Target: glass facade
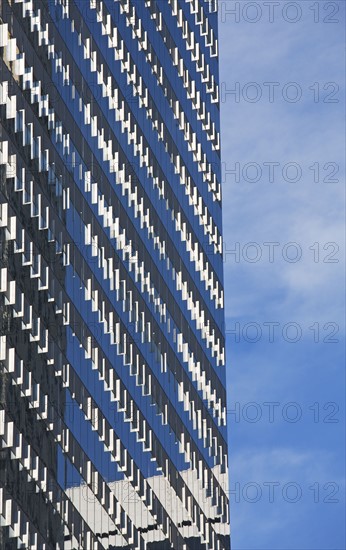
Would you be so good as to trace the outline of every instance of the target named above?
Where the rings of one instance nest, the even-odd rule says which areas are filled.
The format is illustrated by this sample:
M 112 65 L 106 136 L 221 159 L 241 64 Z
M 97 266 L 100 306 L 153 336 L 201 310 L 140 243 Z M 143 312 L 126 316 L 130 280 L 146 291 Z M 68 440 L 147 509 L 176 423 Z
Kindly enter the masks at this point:
M 0 0 L 1 87 L 0 92 L 0 417 L 0 548 L 44 549 L 230 549 L 228 493 L 221 202 L 217 18 L 217 0 Z

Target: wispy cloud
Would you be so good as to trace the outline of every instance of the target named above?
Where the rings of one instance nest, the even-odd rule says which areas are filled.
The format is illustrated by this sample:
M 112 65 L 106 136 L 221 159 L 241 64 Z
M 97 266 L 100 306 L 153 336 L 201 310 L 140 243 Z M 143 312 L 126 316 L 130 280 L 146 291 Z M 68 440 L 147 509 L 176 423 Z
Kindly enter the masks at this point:
M 254 424 L 229 416 L 231 483 L 278 478 L 283 483 L 289 481 L 326 483 L 329 479 L 343 488 L 344 448 L 343 444 L 344 370 L 344 198 L 345 145 L 344 140 L 344 65 L 345 5 L 338 1 L 340 25 L 314 24 L 311 10 L 304 1 L 303 20 L 295 25 L 280 19 L 271 24 L 263 17 L 258 24 L 236 23 L 230 18 L 220 25 L 222 100 L 222 139 L 224 170 L 232 170 L 238 162 L 241 170 L 248 162 L 257 163 L 263 171 L 260 181 L 252 183 L 241 176 L 237 183 L 233 174 L 226 174 L 223 186 L 224 216 L 226 310 L 227 329 L 234 330 L 238 321 L 241 330 L 248 322 L 256 322 L 263 330 L 263 323 L 270 321 L 281 323 L 274 343 L 270 343 L 266 331 L 257 343 L 249 343 L 241 332 L 238 344 L 233 333 L 228 335 L 230 407 L 234 409 L 236 403 L 279 401 L 281 406 L 288 401 L 298 401 L 304 413 L 303 420 L 292 425 L 282 418 L 272 424 L 264 420 Z M 324 503 L 317 504 L 307 498 L 293 505 L 279 498 L 274 505 L 261 500 L 254 504 L 242 500 L 238 503 L 231 499 L 231 519 L 234 550 L 263 550 L 340 549 L 345 547 L 344 501 L 331 505 Z M 336 401 L 340 408 L 337 424 L 313 424 L 309 409 L 317 401 L 321 406 L 330 401 Z M 241 91 L 248 82 L 257 82 L 263 95 L 256 104 L 224 93 L 239 86 Z M 282 326 L 291 320 L 302 326 L 302 339 L 291 345 L 282 335 Z M 283 85 L 294 81 L 302 91 L 302 99 L 292 104 L 282 98 Z M 290 182 L 282 174 L 283 165 L 295 162 L 303 172 L 298 182 Z M 291 263 L 283 256 L 285 245 L 296 242 L 303 255 L 299 261 Z M 242 255 L 247 243 L 258 243 L 262 257 L 254 264 Z M 324 343 L 324 326 L 328 321 L 339 327 L 337 335 L 338 343 Z M 275 102 L 268 102 L 266 82 L 278 82 Z M 280 163 L 273 182 L 269 182 L 266 161 Z M 328 161 L 337 166 L 336 182 L 328 182 Z M 274 262 L 268 259 L 268 242 L 277 243 Z M 337 103 L 325 103 L 326 93 L 336 89 Z M 320 341 L 316 344 L 311 326 L 318 322 Z M 314 162 L 319 168 L 319 182 L 314 181 Z M 240 258 L 229 253 L 237 247 L 239 242 Z M 315 102 L 316 82 L 319 86 L 319 101 Z M 335 83 L 331 88 L 322 88 L 330 82 Z

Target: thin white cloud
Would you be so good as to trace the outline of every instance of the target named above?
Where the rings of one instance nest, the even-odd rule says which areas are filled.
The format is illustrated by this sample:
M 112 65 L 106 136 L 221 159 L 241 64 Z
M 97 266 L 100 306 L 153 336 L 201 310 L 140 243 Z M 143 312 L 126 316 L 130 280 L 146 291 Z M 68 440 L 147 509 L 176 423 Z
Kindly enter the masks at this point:
M 305 330 L 302 341 L 292 347 L 286 342 L 250 344 L 234 342 L 234 336 L 228 335 L 229 392 L 231 408 L 237 403 L 299 400 L 307 406 L 315 400 L 336 400 L 342 393 L 343 382 L 342 351 L 339 345 L 311 345 L 309 327 L 316 321 L 320 323 L 331 321 L 340 324 L 339 339 L 342 346 L 345 303 L 344 298 L 344 185 L 345 153 L 344 130 L 345 110 L 343 104 L 345 85 L 343 67 L 345 30 L 343 25 L 315 24 L 304 1 L 304 20 L 294 25 L 283 22 L 250 24 L 235 24 L 230 17 L 220 26 L 221 52 L 221 79 L 224 93 L 239 83 L 241 87 L 248 82 L 258 82 L 264 95 L 257 103 L 246 102 L 241 96 L 238 104 L 231 95 L 222 104 L 222 159 L 227 170 L 234 168 L 236 161 L 242 166 L 249 162 L 280 162 L 280 168 L 288 162 L 296 162 L 301 166 L 303 174 L 299 182 L 291 183 L 278 176 L 272 184 L 263 178 L 257 184 L 244 181 L 236 183 L 230 174 L 223 185 L 225 253 L 254 241 L 261 246 L 263 257 L 257 264 L 225 256 L 226 326 L 232 330 L 236 322 L 297 321 Z M 324 427 L 302 422 L 291 428 L 287 426 L 230 424 L 230 463 L 231 487 L 236 482 L 274 480 L 302 482 L 333 479 L 343 487 L 342 470 L 345 452 L 340 443 L 343 432 L 341 421 L 331 431 L 324 432 Z M 255 505 L 245 502 L 233 503 L 231 498 L 231 520 L 234 550 L 340 549 L 344 547 L 343 506 L 316 505 L 307 498 L 294 505 L 279 500 L 272 506 L 262 500 Z M 320 83 L 322 94 L 324 83 L 333 82 L 339 84 L 338 103 L 323 103 L 323 94 L 318 104 L 314 102 L 313 91 L 308 88 L 316 82 Z M 314 182 L 311 167 L 317 161 L 322 172 L 327 161 L 338 164 L 338 183 Z M 284 101 L 281 95 L 282 86 L 288 82 L 297 82 L 303 91 L 303 99 L 295 104 Z M 302 250 L 302 259 L 295 264 L 284 261 L 280 252 L 287 242 L 297 242 Z M 323 245 L 333 241 L 339 246 L 338 263 L 326 263 L 322 260 L 331 249 L 323 250 Z M 276 101 L 269 104 L 263 82 L 280 82 Z M 274 263 L 265 260 L 265 242 L 280 242 Z M 315 263 L 311 246 L 320 242 L 320 261 Z M 340 21 L 344 16 L 344 3 L 338 1 Z

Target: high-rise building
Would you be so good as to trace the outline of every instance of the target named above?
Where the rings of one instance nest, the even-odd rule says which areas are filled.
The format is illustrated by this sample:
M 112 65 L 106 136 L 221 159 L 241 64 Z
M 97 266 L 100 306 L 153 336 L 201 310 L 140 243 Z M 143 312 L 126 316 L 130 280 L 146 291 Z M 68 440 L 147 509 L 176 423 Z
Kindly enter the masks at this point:
M 0 0 L 0 332 L 0 548 L 51 549 L 206 549 L 225 550 L 230 548 L 228 500 L 220 163 L 217 6 L 215 0 Z

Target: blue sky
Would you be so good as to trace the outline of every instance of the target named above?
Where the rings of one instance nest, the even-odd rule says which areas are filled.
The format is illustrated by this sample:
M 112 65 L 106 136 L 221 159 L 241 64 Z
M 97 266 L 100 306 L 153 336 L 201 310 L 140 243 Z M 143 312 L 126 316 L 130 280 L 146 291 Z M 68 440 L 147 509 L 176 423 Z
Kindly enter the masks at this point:
M 344 76 L 345 2 L 317 2 L 303 0 L 299 2 L 280 2 L 270 23 L 268 8 L 263 2 L 239 2 L 239 20 L 226 12 L 238 2 L 219 0 L 219 14 L 222 135 L 222 158 L 224 165 L 223 199 L 224 219 L 226 313 L 229 413 L 232 550 L 341 550 L 345 548 L 345 417 L 344 234 L 344 179 L 345 157 L 344 103 L 345 83 Z M 237 164 L 240 170 L 239 182 L 230 172 Z M 268 163 L 273 163 L 274 177 L 270 182 Z M 225 93 L 235 88 L 239 82 L 240 95 Z M 269 101 L 269 82 L 273 82 L 273 99 Z M 269 244 L 273 242 L 271 262 L 269 256 Z

